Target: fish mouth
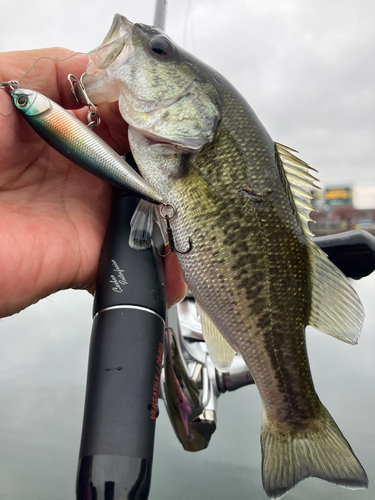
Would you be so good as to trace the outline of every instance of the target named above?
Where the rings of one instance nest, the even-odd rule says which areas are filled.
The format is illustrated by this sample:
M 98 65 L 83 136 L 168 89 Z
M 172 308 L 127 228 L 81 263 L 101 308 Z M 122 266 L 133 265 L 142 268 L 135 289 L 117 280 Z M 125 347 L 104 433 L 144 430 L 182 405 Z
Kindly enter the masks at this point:
M 129 107 L 133 109 L 135 113 L 144 113 L 151 114 L 156 111 L 167 108 L 177 102 L 182 96 L 155 100 L 144 99 L 131 90 L 122 76 L 122 71 L 125 65 L 129 66 L 136 62 L 140 54 L 133 42 L 133 36 L 140 32 L 144 35 L 164 33 L 156 27 L 131 22 L 124 16 L 116 13 L 110 28 L 101 45 L 87 54 L 89 62 L 83 77 L 83 84 L 88 95 L 92 102 L 96 104 L 107 102 L 128 101 Z M 189 91 L 192 84 L 185 89 L 185 93 Z
M 114 102 L 118 100 L 120 91 L 121 83 L 109 75 L 109 71 L 113 75 L 119 67 L 132 57 L 135 53 L 135 49 L 132 41 L 132 37 L 134 24 L 120 14 L 115 14 L 111 27 L 100 46 L 87 54 L 89 61 L 83 80 L 84 87 L 90 98 L 95 104 L 99 104 L 103 102 Z
M 149 40 L 159 36 L 165 36 L 162 31 L 155 27 L 131 22 L 123 16 L 116 14 L 110 29 L 100 46 L 88 53 L 89 63 L 82 81 L 88 95 L 92 102 L 96 104 L 107 102 L 119 102 L 119 109 L 123 118 L 128 124 L 155 141 L 193 149 L 198 149 L 207 142 L 207 138 L 195 137 L 187 138 L 184 134 L 168 136 L 168 141 L 164 138 L 159 125 L 164 122 L 169 113 L 173 115 L 176 106 L 181 100 L 181 106 L 193 94 L 196 81 L 194 75 L 180 83 L 176 91 L 172 88 L 170 94 L 164 93 L 144 92 L 144 88 L 150 82 L 142 80 L 148 76 L 139 71 L 138 65 L 150 64 L 152 68 L 159 65 L 149 53 Z M 178 50 L 173 56 L 173 63 L 178 55 Z
M 144 33 L 153 32 L 158 32 L 162 33 L 162 31 L 156 28 L 141 24 L 135 24 L 131 22 L 125 17 L 117 13 L 114 18 L 111 26 L 101 45 L 87 54 L 89 61 L 86 71 L 83 78 L 83 84 L 88 95 L 93 103 L 98 104 L 105 102 L 115 102 L 119 100 L 121 94 L 126 95 L 133 108 L 138 112 L 144 112 L 148 113 L 171 105 L 178 99 L 150 100 L 142 99 L 128 88 L 125 81 L 121 77 L 121 69 L 125 64 L 130 65 L 136 62 L 137 58 L 137 50 L 132 42 L 134 29 L 139 30 Z

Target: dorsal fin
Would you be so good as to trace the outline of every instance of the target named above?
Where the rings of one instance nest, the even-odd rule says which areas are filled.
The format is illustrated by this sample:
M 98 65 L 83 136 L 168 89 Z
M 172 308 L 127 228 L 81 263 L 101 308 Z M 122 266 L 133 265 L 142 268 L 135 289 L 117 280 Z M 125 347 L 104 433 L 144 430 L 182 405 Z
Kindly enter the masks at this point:
M 310 174 L 310 170 L 316 171 L 293 154 L 294 150 L 280 144 L 275 143 L 278 153 L 292 192 L 298 213 L 308 242 L 311 266 L 312 301 L 309 324 L 322 332 L 337 338 L 348 343 L 356 344 L 361 331 L 364 318 L 363 306 L 357 294 L 341 271 L 328 259 L 326 255 L 311 239 L 313 235 L 308 226 L 310 212 L 315 210 L 311 204 L 311 199 L 319 199 L 318 193 L 320 188 L 315 185 L 316 178 Z
M 311 211 L 316 211 L 311 202 L 312 199 L 320 200 L 320 188 L 314 183 L 319 180 L 311 174 L 310 171 L 317 171 L 293 154 L 294 150 L 278 143 L 274 143 L 286 176 L 289 182 L 299 216 L 305 232 L 308 236 L 312 236 L 313 234 L 308 226 L 308 222 L 313 222 L 309 215 Z

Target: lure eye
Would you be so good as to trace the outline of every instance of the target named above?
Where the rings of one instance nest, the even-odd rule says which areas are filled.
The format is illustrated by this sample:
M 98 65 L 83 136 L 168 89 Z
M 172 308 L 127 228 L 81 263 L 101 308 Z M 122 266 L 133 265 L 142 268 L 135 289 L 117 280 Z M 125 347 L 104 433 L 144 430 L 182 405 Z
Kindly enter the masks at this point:
M 171 45 L 167 39 L 163 37 L 156 37 L 151 40 L 149 44 L 150 49 L 154 52 L 154 54 L 162 56 L 167 56 L 171 51 Z
M 23 108 L 28 104 L 28 97 L 25 95 L 21 95 L 17 97 L 16 103 L 18 107 Z

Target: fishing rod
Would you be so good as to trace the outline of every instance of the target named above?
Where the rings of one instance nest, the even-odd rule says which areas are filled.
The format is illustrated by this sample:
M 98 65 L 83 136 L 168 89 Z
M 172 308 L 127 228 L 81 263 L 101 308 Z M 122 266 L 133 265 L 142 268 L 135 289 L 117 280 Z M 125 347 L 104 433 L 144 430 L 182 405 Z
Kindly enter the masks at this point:
M 133 250 L 129 245 L 130 221 L 139 199 L 116 189 L 110 218 L 100 258 L 93 312 L 93 322 L 89 355 L 87 386 L 77 481 L 77 500 L 120 500 L 129 499 L 140 500 L 147 499 L 150 486 L 155 427 L 158 410 L 157 401 L 162 359 L 164 328 L 166 313 L 166 293 L 161 259 L 153 249 L 159 245 L 159 253 L 164 244 L 160 234 L 154 233 L 154 247 L 143 251 Z

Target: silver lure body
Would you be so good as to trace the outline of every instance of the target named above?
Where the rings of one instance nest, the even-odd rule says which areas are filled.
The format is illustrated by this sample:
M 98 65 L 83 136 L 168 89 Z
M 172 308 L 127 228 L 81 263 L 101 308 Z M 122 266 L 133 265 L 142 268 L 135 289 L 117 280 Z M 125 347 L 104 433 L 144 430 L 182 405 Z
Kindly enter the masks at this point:
M 163 197 L 147 182 L 119 155 L 103 140 L 98 136 L 86 125 L 66 110 L 48 98 L 34 91 L 23 89 L 16 89 L 11 91 L 15 105 L 35 131 L 52 147 L 75 164 L 83 168 L 96 176 L 101 178 L 146 200 L 155 203 L 163 203 Z

